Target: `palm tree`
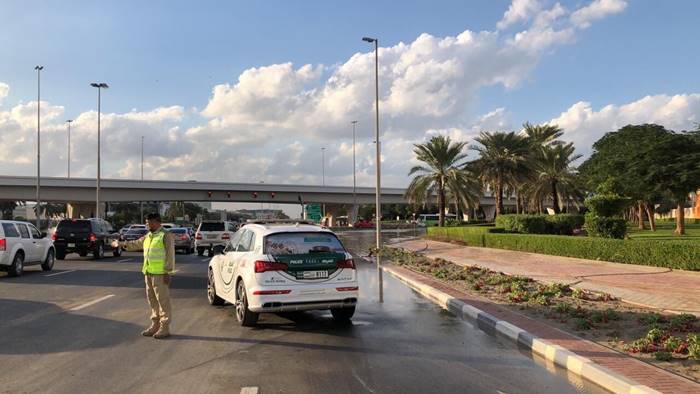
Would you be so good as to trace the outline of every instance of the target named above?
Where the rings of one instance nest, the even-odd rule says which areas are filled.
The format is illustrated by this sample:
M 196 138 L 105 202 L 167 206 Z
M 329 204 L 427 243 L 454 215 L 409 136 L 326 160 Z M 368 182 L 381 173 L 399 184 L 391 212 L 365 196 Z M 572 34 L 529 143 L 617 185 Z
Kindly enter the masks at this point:
M 413 167 L 409 172 L 408 176 L 415 175 L 406 191 L 405 196 L 411 204 L 420 204 L 430 200 L 433 195 L 437 194 L 437 198 L 439 214 L 439 226 L 444 226 L 445 218 L 446 196 L 448 192 L 457 199 L 466 207 L 472 207 L 477 204 L 480 190 L 480 186 L 474 179 L 470 177 L 471 173 L 462 169 L 467 155 L 463 153 L 466 143 L 462 142 L 452 142 L 450 137 L 440 135 L 432 138 L 429 142 L 421 144 L 414 144 L 414 152 L 417 159 L 426 164 Z
M 552 124 L 548 124 L 534 125 L 528 122 L 523 124 L 523 131 L 532 144 L 536 146 L 555 145 L 563 143 L 557 139 L 563 135 L 563 130 L 558 125 Z
M 529 170 L 530 164 L 528 160 L 531 147 L 530 140 L 524 135 L 513 132 L 483 132 L 474 140 L 481 145 L 470 147 L 479 153 L 479 158 L 469 164 L 479 176 L 484 184 L 488 184 L 491 188 L 496 200 L 496 217 L 503 212 L 503 191 L 517 189 L 519 182 Z
M 541 201 L 547 196 L 551 197 L 554 212 L 557 214 L 561 212 L 561 203 L 572 199 L 576 200 L 582 195 L 580 195 L 576 169 L 571 164 L 580 158 L 581 154 L 575 154 L 575 149 L 573 143 L 542 146 L 536 154 L 536 159 L 532 168 L 534 174 L 533 181 L 529 188 L 529 192 L 536 200 Z

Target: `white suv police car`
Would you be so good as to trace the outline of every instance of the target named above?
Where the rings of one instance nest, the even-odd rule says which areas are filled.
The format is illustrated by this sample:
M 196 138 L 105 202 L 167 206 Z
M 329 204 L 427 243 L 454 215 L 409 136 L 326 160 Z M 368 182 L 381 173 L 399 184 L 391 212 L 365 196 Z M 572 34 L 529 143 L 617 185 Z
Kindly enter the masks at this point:
M 237 321 L 244 326 L 256 325 L 259 313 L 310 310 L 330 310 L 336 320 L 349 321 L 354 313 L 359 294 L 356 269 L 353 259 L 333 232 L 327 229 L 305 222 L 289 223 L 259 221 L 246 224 L 237 231 L 228 243 L 223 253 L 212 258 L 209 263 L 207 296 L 210 305 L 222 305 L 227 301 L 235 305 Z
M 52 240 L 30 223 L 18 221 L 0 220 L 0 269 L 8 272 L 9 276 L 18 276 L 22 275 L 25 265 L 40 264 L 44 271 L 49 271 L 53 268 L 55 260 L 55 250 Z

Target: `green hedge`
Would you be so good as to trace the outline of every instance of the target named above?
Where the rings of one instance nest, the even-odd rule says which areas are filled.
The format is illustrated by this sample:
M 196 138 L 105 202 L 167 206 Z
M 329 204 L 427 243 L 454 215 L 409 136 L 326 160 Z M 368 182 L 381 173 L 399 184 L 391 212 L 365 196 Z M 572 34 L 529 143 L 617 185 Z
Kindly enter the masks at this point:
M 645 265 L 687 270 L 700 271 L 700 246 L 681 241 L 624 240 L 604 238 L 564 236 L 550 235 L 516 234 L 482 233 L 458 232 L 458 228 L 430 228 L 427 235 L 462 241 L 471 246 L 486 247 L 552 255 L 616 262 L 621 263 Z
M 571 235 L 575 229 L 581 228 L 584 223 L 584 217 L 581 215 L 568 214 L 546 215 L 520 214 L 507 214 L 497 216 L 496 221 L 496 226 L 504 228 L 506 232 L 512 232 L 526 234 L 548 234 Z

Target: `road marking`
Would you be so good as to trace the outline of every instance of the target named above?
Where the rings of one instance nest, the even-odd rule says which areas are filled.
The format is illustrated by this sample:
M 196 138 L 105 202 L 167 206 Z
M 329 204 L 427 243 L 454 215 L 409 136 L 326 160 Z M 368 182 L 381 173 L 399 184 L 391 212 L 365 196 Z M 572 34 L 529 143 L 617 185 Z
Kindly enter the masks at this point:
M 124 259 L 116 261 L 119 263 L 126 262 L 130 261 L 132 259 Z
M 257 394 L 258 392 L 258 387 L 245 387 L 241 388 L 240 394 Z
M 105 296 L 89 302 L 73 308 L 68 310 L 71 311 L 77 311 L 88 307 L 112 297 L 114 297 L 114 293 L 109 295 Z
M 371 393 L 375 393 L 375 391 L 370 388 L 360 377 L 356 371 L 355 369 L 352 369 L 353 376 L 357 379 L 366 390 Z
M 78 271 L 76 270 L 66 270 L 68 271 L 63 271 L 51 274 L 45 275 L 42 276 L 46 277 L 50 277 L 64 274 Z

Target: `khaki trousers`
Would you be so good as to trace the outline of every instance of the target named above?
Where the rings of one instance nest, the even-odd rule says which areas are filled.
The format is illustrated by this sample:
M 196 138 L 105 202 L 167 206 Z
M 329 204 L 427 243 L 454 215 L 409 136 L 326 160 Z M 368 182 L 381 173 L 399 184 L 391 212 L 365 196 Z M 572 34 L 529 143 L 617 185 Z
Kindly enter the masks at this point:
M 154 324 L 168 331 L 171 317 L 171 306 L 170 301 L 169 286 L 164 283 L 163 279 L 164 275 L 160 275 L 146 274 L 145 277 L 147 299 L 151 310 L 151 319 Z

